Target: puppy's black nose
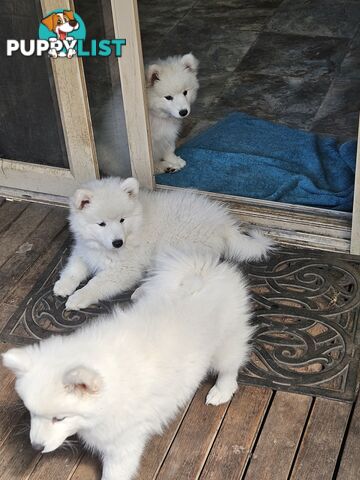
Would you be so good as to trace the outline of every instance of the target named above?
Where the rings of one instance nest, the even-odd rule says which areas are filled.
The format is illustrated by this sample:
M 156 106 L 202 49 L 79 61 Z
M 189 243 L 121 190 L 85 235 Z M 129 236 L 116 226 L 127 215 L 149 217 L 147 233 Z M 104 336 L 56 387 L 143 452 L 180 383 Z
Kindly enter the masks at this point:
M 119 239 L 117 239 L 113 241 L 112 244 L 114 248 L 120 248 L 123 244 L 123 240 Z
M 70 26 L 75 27 L 76 27 L 78 22 L 75 20 L 70 20 L 69 22 Z
M 44 449 L 44 445 L 37 443 L 32 443 L 32 448 L 37 451 L 42 451 Z
M 184 117 L 188 114 L 188 110 L 186 109 L 181 110 L 179 111 L 179 115 L 182 117 Z

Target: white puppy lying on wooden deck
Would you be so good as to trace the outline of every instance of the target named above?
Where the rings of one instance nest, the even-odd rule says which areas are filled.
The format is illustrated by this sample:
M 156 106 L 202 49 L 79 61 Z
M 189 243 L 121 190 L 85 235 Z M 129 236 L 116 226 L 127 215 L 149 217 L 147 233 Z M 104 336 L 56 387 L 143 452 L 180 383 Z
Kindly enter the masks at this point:
M 252 231 L 247 235 L 241 231 L 239 223 L 229 213 L 225 206 L 195 193 L 184 191 L 176 191 L 168 192 L 140 190 L 138 181 L 134 178 L 108 178 L 94 181 L 77 190 L 71 200 L 70 227 L 75 239 L 74 247 L 68 262 L 54 286 L 55 295 L 67 297 L 66 308 L 73 310 L 81 309 L 134 287 L 152 265 L 157 254 L 169 248 L 183 249 L 196 248 L 237 261 L 259 260 L 272 251 L 272 245 L 270 240 L 257 231 Z M 78 289 L 79 284 L 91 276 L 86 285 Z

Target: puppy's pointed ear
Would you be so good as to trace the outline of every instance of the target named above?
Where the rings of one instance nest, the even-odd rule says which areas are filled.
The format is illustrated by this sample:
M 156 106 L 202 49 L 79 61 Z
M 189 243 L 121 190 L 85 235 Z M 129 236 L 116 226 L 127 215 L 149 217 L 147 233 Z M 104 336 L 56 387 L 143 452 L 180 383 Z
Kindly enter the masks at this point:
M 45 25 L 50 31 L 54 31 L 55 27 L 56 27 L 55 23 L 57 20 L 57 16 L 56 14 L 52 14 L 42 19 L 41 23 Z
M 74 12 L 71 10 L 64 10 L 63 13 L 65 15 L 71 20 L 74 20 Z
M 12 371 L 18 377 L 23 375 L 29 370 L 31 365 L 31 361 L 29 353 L 26 347 L 24 348 L 14 348 L 7 351 L 6 353 L 2 354 L 2 359 L 3 365 Z
M 64 374 L 63 379 L 63 383 L 66 389 L 73 392 L 77 394 L 94 394 L 99 392 L 102 386 L 102 379 L 100 375 L 95 371 L 89 368 L 82 366 L 80 366 L 69 370 Z
M 198 69 L 199 62 L 196 58 L 192 53 L 187 53 L 189 54 L 185 54 L 181 59 L 181 61 L 185 68 L 186 69 L 190 70 L 192 72 L 197 73 Z
M 146 77 L 147 83 L 149 86 L 153 86 L 155 83 L 155 82 L 160 80 L 160 76 L 159 72 L 160 68 L 158 65 L 154 64 L 151 65 L 146 68 Z
M 71 200 L 72 204 L 76 209 L 81 210 L 87 207 L 88 207 L 91 202 L 93 197 L 93 193 L 89 190 L 83 189 L 78 189 L 73 196 Z
M 138 195 L 139 191 L 139 184 L 138 180 L 133 177 L 130 177 L 126 179 L 121 183 L 120 188 L 126 192 L 129 196 L 134 198 Z

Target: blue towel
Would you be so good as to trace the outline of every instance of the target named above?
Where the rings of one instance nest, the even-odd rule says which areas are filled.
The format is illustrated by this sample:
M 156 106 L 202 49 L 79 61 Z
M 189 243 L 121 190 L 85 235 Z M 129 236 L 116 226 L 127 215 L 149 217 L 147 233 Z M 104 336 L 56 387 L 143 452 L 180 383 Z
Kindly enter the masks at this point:
M 162 174 L 157 176 L 156 183 L 180 187 L 191 187 L 206 191 L 324 208 L 345 211 L 352 211 L 354 183 L 356 148 L 356 141 L 350 141 L 339 145 L 335 139 L 293 129 L 241 113 L 233 113 L 218 123 L 181 146 L 176 153 L 187 161 L 187 166 L 182 170 L 174 174 Z

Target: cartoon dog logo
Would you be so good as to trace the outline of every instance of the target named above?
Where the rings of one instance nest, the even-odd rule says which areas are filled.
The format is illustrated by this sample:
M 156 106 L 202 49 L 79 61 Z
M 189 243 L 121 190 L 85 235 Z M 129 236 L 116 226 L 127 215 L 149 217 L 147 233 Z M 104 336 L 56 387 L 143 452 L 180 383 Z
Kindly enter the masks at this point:
M 74 12 L 70 10 L 63 10 L 63 13 L 53 13 L 42 19 L 41 23 L 45 25 L 49 30 L 57 35 L 57 39 L 63 42 L 65 40 L 73 41 L 73 37 L 67 35 L 80 27 L 74 16 Z M 65 56 L 62 52 L 58 53 L 56 49 L 53 48 L 49 50 L 49 56 L 55 58 L 59 55 L 60 56 Z M 67 57 L 70 58 L 74 55 L 76 55 L 76 49 L 70 48 L 67 53 Z

